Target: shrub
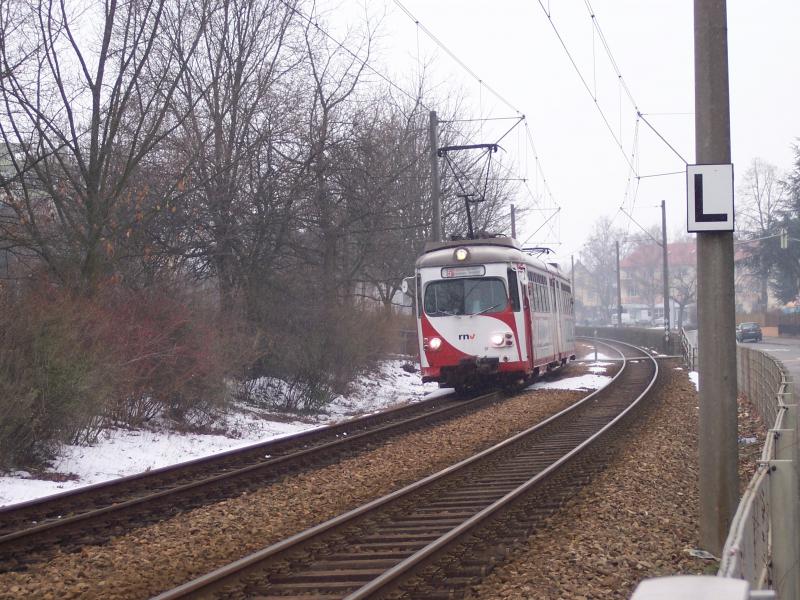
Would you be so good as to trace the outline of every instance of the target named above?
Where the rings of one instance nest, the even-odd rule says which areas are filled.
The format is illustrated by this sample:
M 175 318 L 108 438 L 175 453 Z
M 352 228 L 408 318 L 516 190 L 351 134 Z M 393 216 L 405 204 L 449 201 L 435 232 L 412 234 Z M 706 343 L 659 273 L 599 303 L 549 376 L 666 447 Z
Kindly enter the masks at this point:
M 265 293 L 260 299 L 258 312 L 251 312 L 251 316 L 265 332 L 263 352 L 250 374 L 252 378 L 264 377 L 280 379 L 283 383 L 275 386 L 263 386 L 253 393 L 242 392 L 244 398 L 271 408 L 301 412 L 316 412 L 339 394 L 346 394 L 351 384 L 359 374 L 369 369 L 384 355 L 391 329 L 390 319 L 384 311 L 370 311 L 345 303 L 336 304 L 326 297 L 296 292 L 293 297 L 291 289 L 281 288 L 276 298 Z
M 12 288 L 0 287 L 0 468 L 38 467 L 49 461 L 62 443 L 90 443 L 105 424 L 139 426 L 158 415 L 173 419 L 180 425 L 201 425 L 211 419 L 226 400 L 225 381 L 237 362 L 247 361 L 235 327 L 220 324 L 212 309 L 192 301 L 177 288 L 158 287 L 135 292 L 112 282 L 101 286 L 90 296 L 75 294 L 44 281 Z
M 107 363 L 101 348 L 92 337 L 90 324 L 81 303 L 51 286 L 40 286 L 17 293 L 7 288 L 0 290 L 0 429 L 0 467 L 40 466 L 50 459 L 60 444 L 92 441 L 99 431 L 104 402 L 111 389 Z
M 105 324 L 99 331 L 100 342 L 115 359 L 118 375 L 117 392 L 108 414 L 117 422 L 130 426 L 138 426 L 160 414 L 179 422 L 208 418 L 225 402 L 225 378 L 234 368 L 236 357 L 230 355 L 231 344 L 225 344 L 233 329 L 223 327 L 210 309 L 189 301 L 177 286 L 171 289 L 157 288 L 135 291 L 114 287 L 102 291 L 94 301 L 95 319 Z

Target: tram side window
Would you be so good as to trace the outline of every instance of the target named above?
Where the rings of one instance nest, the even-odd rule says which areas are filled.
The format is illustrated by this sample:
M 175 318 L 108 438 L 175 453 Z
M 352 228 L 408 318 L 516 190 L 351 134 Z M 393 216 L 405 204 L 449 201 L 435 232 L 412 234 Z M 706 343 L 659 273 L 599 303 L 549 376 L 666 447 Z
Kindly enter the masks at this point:
M 547 285 L 547 279 L 543 276 L 528 270 L 529 286 L 532 306 L 532 310 L 537 313 L 546 312 L 550 312 L 554 309 Z

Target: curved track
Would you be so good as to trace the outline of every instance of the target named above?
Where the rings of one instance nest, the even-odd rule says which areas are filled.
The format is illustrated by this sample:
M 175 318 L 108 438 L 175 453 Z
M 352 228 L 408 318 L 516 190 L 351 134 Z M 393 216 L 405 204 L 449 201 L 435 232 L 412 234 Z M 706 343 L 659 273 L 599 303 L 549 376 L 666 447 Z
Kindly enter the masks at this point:
M 503 553 L 504 540 L 522 535 L 579 489 L 601 461 L 609 440 L 619 434 L 621 421 L 627 420 L 652 388 L 658 375 L 658 363 L 642 350 L 619 342 L 603 341 L 616 348 L 621 357 L 621 368 L 609 385 L 541 423 L 481 453 L 404 488 L 262 550 L 159 596 L 159 600 L 216 595 L 227 598 L 294 599 L 379 597 L 398 591 L 412 597 L 448 597 L 485 573 L 492 560 Z

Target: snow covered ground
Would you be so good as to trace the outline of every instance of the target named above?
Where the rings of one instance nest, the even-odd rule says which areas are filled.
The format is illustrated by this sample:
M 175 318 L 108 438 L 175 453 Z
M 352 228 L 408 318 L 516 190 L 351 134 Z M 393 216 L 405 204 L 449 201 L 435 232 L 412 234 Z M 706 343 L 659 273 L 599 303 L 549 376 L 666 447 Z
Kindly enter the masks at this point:
M 695 386 L 695 387 L 699 392 L 699 373 L 696 371 L 691 371 L 687 374 Z
M 587 391 L 602 388 L 612 379 L 610 376 L 596 374 L 595 372 L 574 377 L 549 381 L 541 381 L 534 384 L 525 389 L 533 390 L 540 389 L 552 389 L 575 390 Z
M 449 390 L 438 390 L 437 384 L 422 384 L 419 373 L 408 373 L 402 369 L 403 360 L 389 360 L 384 363 L 378 373 L 360 378 L 354 387 L 354 392 L 349 398 L 339 397 L 327 408 L 327 412 L 311 418 L 296 419 L 291 414 L 280 420 L 265 418 L 247 407 L 221 416 L 215 428 L 226 431 L 229 435 L 178 433 L 167 430 L 138 430 L 112 429 L 105 431 L 95 446 L 65 446 L 45 477 L 62 480 L 38 479 L 26 472 L 10 473 L 0 477 L 0 506 L 11 504 L 153 469 L 268 440 L 387 408 L 393 405 L 422 399 L 426 394 L 448 393 Z
M 167 430 L 135 430 L 113 429 L 106 431 L 94 446 L 65 446 L 53 466 L 45 475 L 48 479 L 37 478 L 26 472 L 10 473 L 0 477 L 0 506 L 16 503 L 205 456 L 291 434 L 300 431 L 384 409 L 390 406 L 450 392 L 438 389 L 437 384 L 422 384 L 419 372 L 409 373 L 402 369 L 403 360 L 389 360 L 384 363 L 378 373 L 363 377 L 355 386 L 354 393 L 347 398 L 339 397 L 327 408 L 327 412 L 312 418 L 296 419 L 287 414 L 281 421 L 267 418 L 246 408 L 221 416 L 217 427 L 230 435 L 179 433 Z M 604 386 L 611 378 L 600 374 L 609 363 L 592 363 L 587 375 L 534 384 L 529 389 L 593 389 Z

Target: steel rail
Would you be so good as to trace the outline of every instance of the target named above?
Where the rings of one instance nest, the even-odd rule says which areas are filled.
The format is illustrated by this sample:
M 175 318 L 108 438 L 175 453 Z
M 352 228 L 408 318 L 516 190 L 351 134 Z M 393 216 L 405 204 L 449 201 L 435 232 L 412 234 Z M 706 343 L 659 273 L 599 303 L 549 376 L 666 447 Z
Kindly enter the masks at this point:
M 30 508 L 38 508 L 45 505 L 62 501 L 69 498 L 104 489 L 115 488 L 128 483 L 175 472 L 190 467 L 200 467 L 204 469 L 245 453 L 262 453 L 290 443 L 312 443 L 320 436 L 340 435 L 348 432 L 355 428 L 363 427 L 376 420 L 390 418 L 408 412 L 415 412 L 420 408 L 424 408 L 427 403 L 437 405 L 439 400 L 450 399 L 451 394 L 443 394 L 435 398 L 393 408 L 377 413 L 351 419 L 341 422 L 281 436 L 265 441 L 165 466 L 147 471 L 105 481 L 6 506 L 0 507 L 0 516 Z
M 30 543 L 34 543 L 36 536 L 56 534 L 81 523 L 86 523 L 115 514 L 121 514 L 137 507 L 149 505 L 167 498 L 255 474 L 269 476 L 282 474 L 278 468 L 289 468 L 291 464 L 311 459 L 318 455 L 330 455 L 330 451 L 347 451 L 350 447 L 354 449 L 374 439 L 386 439 L 386 435 L 398 433 L 417 427 L 424 427 L 440 419 L 465 413 L 499 401 L 501 397 L 500 392 L 491 392 L 466 401 L 443 406 L 406 419 L 349 435 L 346 429 L 332 441 L 212 476 L 171 487 L 157 492 L 146 494 L 65 517 L 52 519 L 42 523 L 16 530 L 0 536 L 0 561 L 5 560 L 17 550 L 16 545 L 32 538 Z M 191 461 L 195 464 L 202 461 Z M 252 450 L 252 446 L 245 449 Z
M 166 600 L 207 595 L 219 590 L 250 573 L 263 570 L 266 564 L 318 541 L 320 537 L 360 521 L 376 511 L 411 495 L 422 491 L 492 456 L 556 422 L 572 412 L 589 405 L 597 395 L 604 392 L 623 375 L 628 363 L 623 360 L 622 366 L 607 386 L 595 391 L 571 406 L 548 418 L 538 424 L 460 462 L 396 491 L 276 543 L 157 596 L 153 600 Z M 487 507 L 409 556 L 351 594 L 347 598 L 360 598 L 367 597 L 394 583 L 408 573 L 497 513 L 500 509 L 527 492 L 594 442 L 602 433 L 596 432 L 590 438 L 571 450 L 538 474 Z M 602 428 L 603 433 L 618 423 L 651 389 L 658 375 L 658 365 L 652 356 L 634 356 L 633 361 L 649 360 L 653 365 L 653 374 L 644 391 L 620 413 Z M 605 343 L 619 344 L 635 348 L 639 354 L 641 349 L 620 342 L 601 340 Z M 625 359 L 624 353 L 616 351 Z
M 560 468 L 595 442 L 627 415 L 649 392 L 657 380 L 659 369 L 657 361 L 653 357 L 647 356 L 654 364 L 654 374 L 648 385 L 631 404 L 618 415 L 589 438 L 565 454 L 555 462 L 538 473 L 522 485 L 508 493 L 463 523 L 420 550 L 366 585 L 345 597 L 345 600 L 361 600 L 369 597 L 388 587 L 396 584 L 397 580 L 416 567 L 430 559 L 492 517 L 501 509 L 507 506 Z M 620 376 L 629 361 L 625 360 L 623 367 L 614 379 Z M 645 357 L 636 357 L 628 360 L 640 360 Z

